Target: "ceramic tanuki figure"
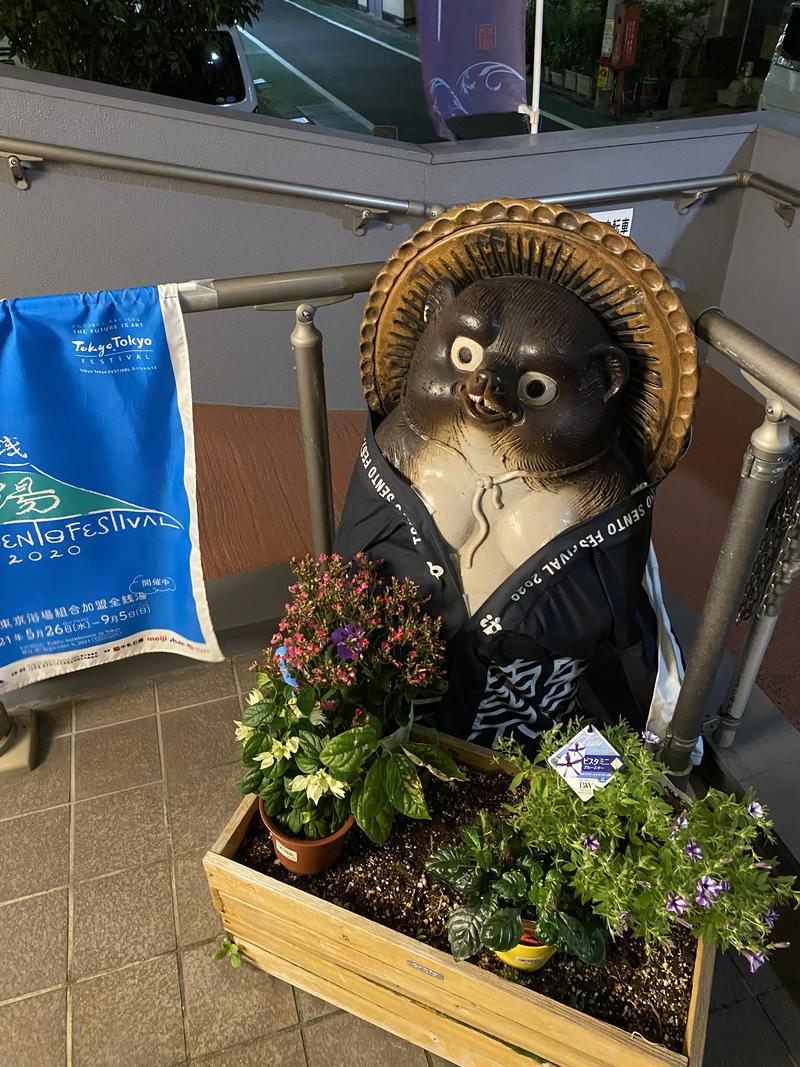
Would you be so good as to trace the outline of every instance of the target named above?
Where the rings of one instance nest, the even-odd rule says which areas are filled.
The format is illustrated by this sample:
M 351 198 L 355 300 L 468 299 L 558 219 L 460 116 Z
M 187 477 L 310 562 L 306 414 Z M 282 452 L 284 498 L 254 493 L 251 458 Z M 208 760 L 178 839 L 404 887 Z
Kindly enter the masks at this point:
M 586 216 L 530 201 L 496 201 L 454 210 L 421 228 L 390 260 L 370 293 L 362 329 L 362 380 L 372 413 L 334 546 L 347 557 L 358 551 L 384 559 L 388 572 L 413 577 L 429 597 L 428 610 L 442 616 L 449 657 L 449 691 L 441 703 L 430 708 L 440 729 L 490 746 L 510 733 L 534 748 L 540 732 L 576 710 L 579 677 L 604 643 L 616 647 L 643 728 L 665 735 L 682 675 L 681 657 L 666 616 L 650 534 L 654 486 L 677 460 L 688 435 L 698 377 L 692 327 L 659 269 L 630 240 Z
M 473 613 L 501 583 L 535 552 L 564 530 L 627 496 L 643 475 L 624 454 L 619 439 L 618 397 L 627 380 L 628 356 L 613 344 L 598 318 L 576 296 L 550 282 L 529 278 L 496 278 L 473 283 L 457 296 L 451 281 L 436 282 L 423 310 L 426 326 L 409 370 L 402 399 L 378 428 L 375 441 L 386 459 L 420 495 L 445 541 L 458 571 L 468 609 Z

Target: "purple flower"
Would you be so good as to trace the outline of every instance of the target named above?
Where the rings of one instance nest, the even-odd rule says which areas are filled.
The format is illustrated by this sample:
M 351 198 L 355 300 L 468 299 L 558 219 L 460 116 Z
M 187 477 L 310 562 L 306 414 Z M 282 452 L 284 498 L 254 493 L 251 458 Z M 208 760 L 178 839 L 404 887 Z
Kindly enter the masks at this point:
M 556 766 L 565 771 L 565 774 L 573 774 L 576 778 L 582 773 L 585 754 L 586 750 L 585 746 L 576 741 L 560 756 L 556 762 Z
M 364 629 L 352 621 L 343 627 L 332 631 L 331 640 L 336 647 L 336 652 L 340 659 L 347 660 L 355 660 L 368 644 Z
M 772 865 L 763 862 L 759 862 L 754 865 L 756 869 L 765 870 L 772 870 Z
M 778 917 L 778 913 L 772 908 L 769 908 L 768 911 L 763 918 L 763 920 L 770 929 L 774 928 L 775 923 Z
M 671 912 L 676 916 L 682 916 L 688 909 L 690 905 L 684 897 L 669 890 L 665 907 L 667 911 Z
M 764 953 L 760 951 L 752 952 L 748 950 L 742 950 L 741 955 L 748 961 L 751 973 L 757 971 L 760 966 L 766 962 L 766 957 Z
M 648 889 L 652 887 L 652 883 L 648 881 L 641 880 L 637 880 L 636 885 L 642 888 Z
M 720 887 L 721 891 L 727 892 L 731 890 L 731 886 L 729 882 L 725 880 L 720 882 Z
M 773 943 L 772 947 L 776 949 L 784 949 L 790 947 L 791 942 L 785 941 Z
M 618 928 L 620 933 L 624 933 L 628 928 L 628 924 L 627 920 L 630 913 L 628 910 L 620 912 L 618 922 Z
M 690 839 L 689 839 L 683 850 L 688 855 L 692 862 L 696 862 L 704 857 L 701 847 L 697 843 Z
M 298 682 L 289 672 L 286 666 L 285 661 L 287 649 L 284 644 L 275 649 L 274 655 L 277 661 L 280 672 L 286 684 L 293 688 L 298 688 Z
M 583 839 L 582 845 L 585 849 L 591 852 L 598 852 L 600 849 L 600 842 L 596 835 L 589 835 Z
M 661 740 L 660 736 L 646 728 L 641 734 L 643 740 L 646 746 L 652 746 L 654 747 L 660 744 Z
M 693 925 L 684 919 L 676 915 L 674 921 L 687 929 L 691 930 L 694 928 Z
M 697 890 L 696 903 L 703 907 L 711 907 L 720 894 L 721 888 L 721 884 L 708 875 L 704 875 L 698 880 L 696 888 Z
M 747 813 L 753 818 L 757 820 L 764 818 L 765 814 L 764 808 L 762 806 L 758 801 L 754 800 L 747 807 Z
M 678 817 L 671 825 L 671 832 L 669 836 L 670 840 L 674 839 L 678 832 L 687 828 L 688 826 L 688 821 L 686 817 L 686 813 L 682 812 Z

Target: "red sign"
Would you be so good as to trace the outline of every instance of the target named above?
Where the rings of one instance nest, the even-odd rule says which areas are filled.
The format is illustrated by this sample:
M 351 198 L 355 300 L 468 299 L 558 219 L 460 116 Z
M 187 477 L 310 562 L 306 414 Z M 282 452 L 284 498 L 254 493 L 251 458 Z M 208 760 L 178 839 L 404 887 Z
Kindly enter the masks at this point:
M 496 48 L 496 24 L 483 24 L 475 26 L 475 33 L 476 49 L 481 50 L 492 50 Z
M 641 5 L 637 3 L 616 5 L 614 40 L 612 55 L 612 66 L 618 70 L 629 69 L 635 65 L 638 40 L 638 30 L 641 14 Z

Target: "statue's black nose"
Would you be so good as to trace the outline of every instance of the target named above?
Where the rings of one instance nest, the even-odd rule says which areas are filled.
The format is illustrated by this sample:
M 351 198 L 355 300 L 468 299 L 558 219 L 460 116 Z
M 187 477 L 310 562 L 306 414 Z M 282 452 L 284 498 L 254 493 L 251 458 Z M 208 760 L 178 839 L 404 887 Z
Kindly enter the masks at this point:
M 507 392 L 506 385 L 496 372 L 486 369 L 478 369 L 471 374 L 466 383 L 467 392 L 474 397 L 484 397 L 489 400 L 495 401 L 499 406 L 503 406 Z

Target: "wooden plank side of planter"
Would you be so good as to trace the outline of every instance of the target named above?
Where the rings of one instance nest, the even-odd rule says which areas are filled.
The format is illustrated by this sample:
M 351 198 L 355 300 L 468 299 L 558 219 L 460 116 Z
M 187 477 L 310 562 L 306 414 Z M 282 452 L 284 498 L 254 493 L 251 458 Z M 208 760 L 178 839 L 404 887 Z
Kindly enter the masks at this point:
M 684 1048 L 690 1067 L 702 1067 L 704 1052 L 713 979 L 716 952 L 715 948 L 701 941 L 698 946 L 694 970 L 692 996 L 689 1010 Z
M 415 1001 L 374 981 L 370 981 L 335 964 L 319 960 L 310 952 L 300 961 L 294 948 L 278 943 L 271 952 L 248 939 L 248 930 L 245 926 L 237 938 L 242 955 L 270 973 L 386 1030 L 463 1067 L 529 1067 L 533 1064 L 555 1067 L 559 1065 L 501 1043 L 481 1030 L 481 1019 L 478 1012 L 470 1025 L 464 1025 L 428 1004 Z
M 356 1013 L 379 1025 L 385 1024 L 372 1013 L 376 995 L 389 994 L 393 1003 L 398 997 L 418 1015 L 421 1008 L 429 1026 L 432 1014 L 468 1031 L 479 1030 L 482 1048 L 496 1046 L 498 1064 L 521 1064 L 518 1052 L 506 1053 L 509 1046 L 531 1050 L 563 1067 L 606 1067 L 606 1062 L 587 1057 L 559 1041 L 530 1028 L 520 1018 L 500 1015 L 488 1008 L 481 998 L 483 990 L 477 987 L 473 997 L 468 1000 L 456 994 L 441 979 L 420 980 L 425 973 L 410 969 L 417 961 L 407 960 L 408 970 L 399 971 L 351 948 L 343 950 L 321 936 L 317 927 L 310 936 L 303 925 L 277 919 L 274 914 L 269 917 L 269 936 L 265 936 L 262 910 L 222 893 L 225 921 L 235 930 L 237 943 L 242 940 L 272 953 L 328 983 L 350 990 L 367 985 L 367 992 Z M 399 1035 L 416 1040 L 403 1030 L 404 1021 L 400 1018 L 395 1025 Z M 326 995 L 319 989 L 308 989 L 318 995 Z
M 658 1063 L 667 1067 L 687 1067 L 686 1056 L 643 1042 L 615 1026 L 596 1020 L 524 987 L 510 983 L 471 964 L 455 963 L 452 956 L 221 856 L 208 853 L 204 862 L 226 928 L 235 936 L 241 914 L 236 912 L 237 903 L 251 906 L 262 915 L 261 946 L 267 948 L 277 927 L 312 930 L 317 954 L 372 979 L 377 974 L 414 999 L 436 1004 L 445 990 L 463 1003 L 465 1012 L 479 1012 L 481 1028 L 510 1040 L 509 1029 L 519 1030 L 521 1047 L 569 1067 L 642 1067 Z

